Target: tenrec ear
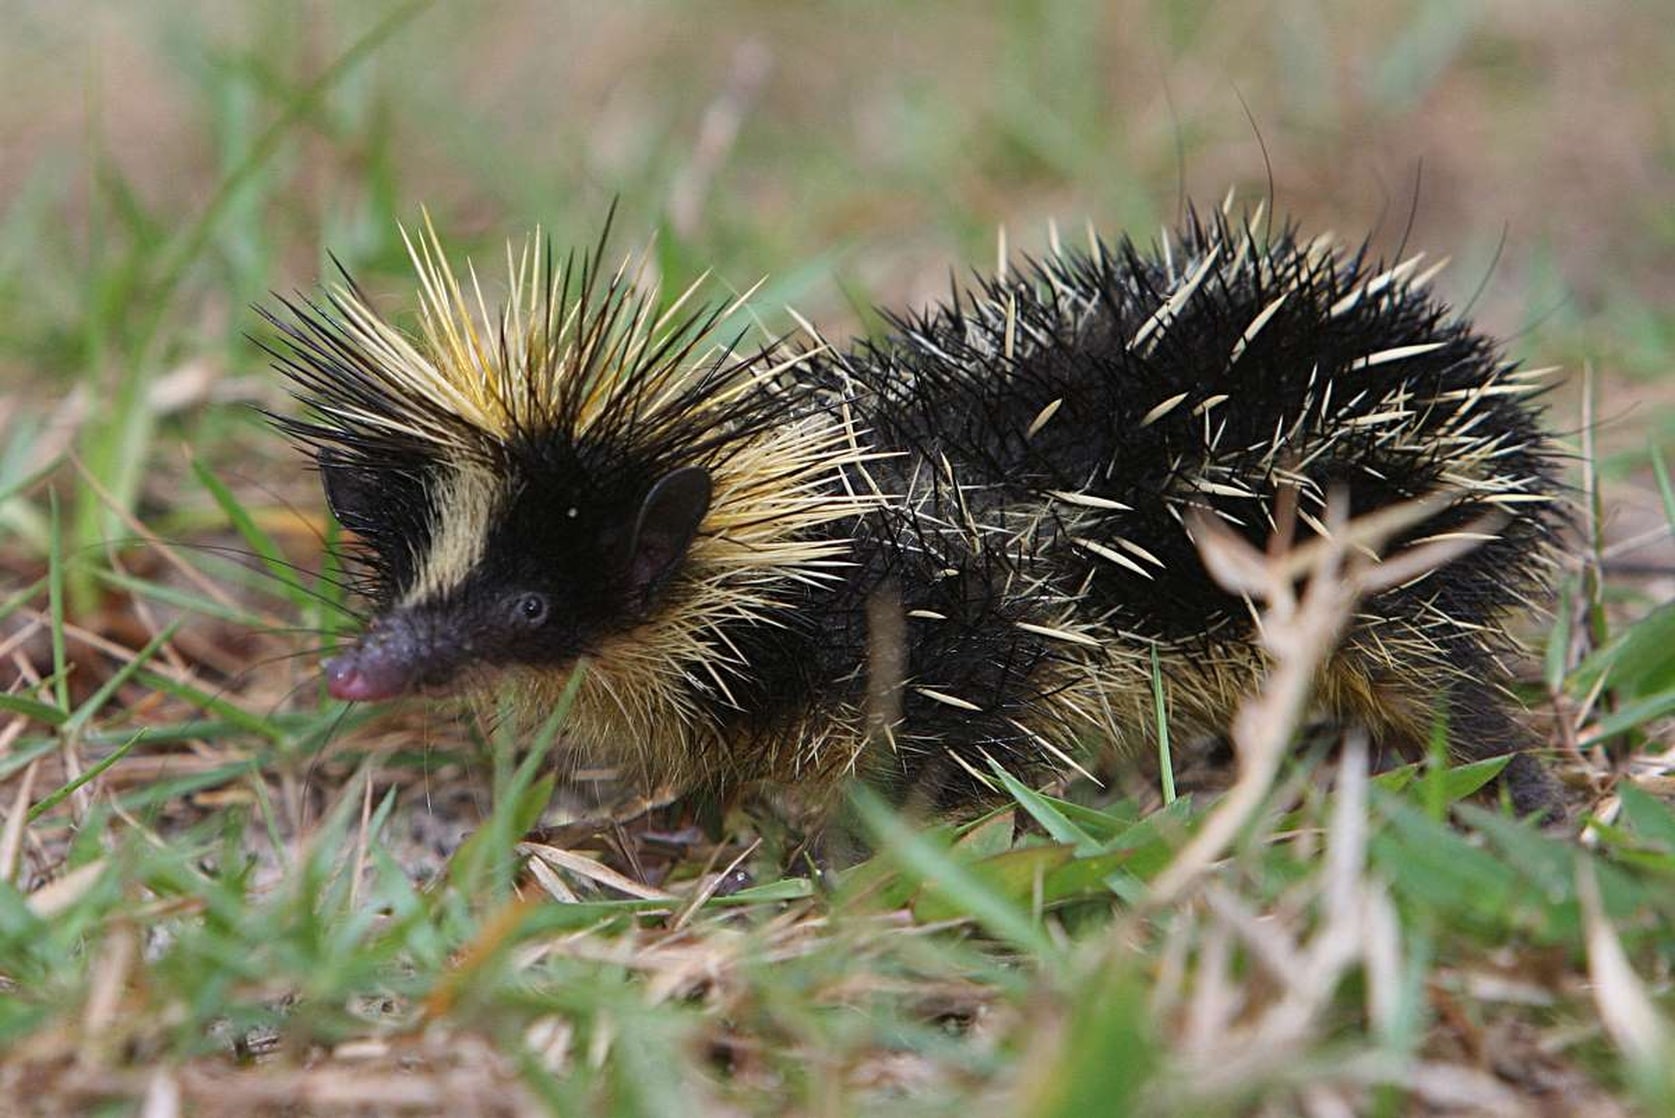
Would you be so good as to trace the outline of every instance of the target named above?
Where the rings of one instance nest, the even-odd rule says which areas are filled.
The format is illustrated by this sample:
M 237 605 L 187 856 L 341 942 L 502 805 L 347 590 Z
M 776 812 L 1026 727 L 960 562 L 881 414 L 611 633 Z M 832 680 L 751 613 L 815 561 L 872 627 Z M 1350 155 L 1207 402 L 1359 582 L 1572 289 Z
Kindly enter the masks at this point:
M 329 449 L 321 449 L 316 456 L 328 507 L 340 523 L 352 530 L 361 530 L 372 518 L 381 501 L 379 490 L 380 479 L 375 472 L 359 466 L 344 456 Z M 389 498 L 386 493 L 381 500 L 387 504 Z
M 685 555 L 710 504 L 713 487 L 708 472 L 701 467 L 689 466 L 671 471 L 656 482 L 645 497 L 638 514 L 628 552 L 628 580 L 643 605 L 671 574 Z

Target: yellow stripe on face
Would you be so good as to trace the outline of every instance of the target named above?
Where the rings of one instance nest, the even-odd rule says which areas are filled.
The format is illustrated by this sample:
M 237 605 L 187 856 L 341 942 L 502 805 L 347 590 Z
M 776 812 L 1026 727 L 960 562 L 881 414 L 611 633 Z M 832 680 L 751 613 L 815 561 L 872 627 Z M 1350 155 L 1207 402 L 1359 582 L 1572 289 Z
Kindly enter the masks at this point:
M 493 520 L 504 502 L 505 487 L 484 464 L 467 463 L 456 467 L 448 480 L 437 489 L 433 498 L 433 522 L 435 526 L 427 553 L 417 559 L 418 576 L 400 604 L 405 607 L 437 598 L 458 587 L 482 559 Z

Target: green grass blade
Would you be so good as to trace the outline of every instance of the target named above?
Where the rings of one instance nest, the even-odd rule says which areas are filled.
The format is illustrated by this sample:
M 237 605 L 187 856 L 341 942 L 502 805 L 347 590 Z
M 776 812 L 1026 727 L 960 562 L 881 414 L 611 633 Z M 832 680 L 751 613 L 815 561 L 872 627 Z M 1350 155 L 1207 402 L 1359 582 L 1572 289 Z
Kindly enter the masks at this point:
M 1060 950 L 1031 917 L 969 867 L 957 861 L 925 835 L 908 826 L 871 791 L 859 785 L 852 792 L 852 806 L 884 856 L 918 879 L 923 886 L 932 889 L 995 935 L 1044 960 L 1058 959 Z

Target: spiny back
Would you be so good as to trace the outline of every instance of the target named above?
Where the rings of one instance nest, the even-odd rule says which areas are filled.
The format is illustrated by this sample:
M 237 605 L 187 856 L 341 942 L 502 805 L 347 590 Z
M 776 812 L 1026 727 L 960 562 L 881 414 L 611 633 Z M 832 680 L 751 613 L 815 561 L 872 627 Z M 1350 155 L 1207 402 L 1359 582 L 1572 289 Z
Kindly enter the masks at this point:
M 1561 521 L 1553 456 L 1530 402 L 1546 371 L 1523 371 L 1426 291 L 1435 270 L 1420 255 L 1386 267 L 1367 252 L 1219 216 L 1190 220 L 1176 236 L 1148 253 L 1126 239 L 1025 261 L 926 311 L 890 314 L 890 334 L 817 359 L 827 375 L 860 393 L 859 411 L 883 460 L 864 465 L 871 484 L 894 497 L 867 518 L 869 578 L 897 586 L 907 621 L 903 722 L 879 768 L 906 790 L 939 780 L 932 803 L 978 795 L 990 757 L 1020 768 L 1060 765 L 1091 743 L 1138 743 L 1153 725 L 1153 672 L 1160 669 L 1178 738 L 1221 732 L 1262 669 L 1251 605 L 1221 590 L 1204 568 L 1188 527 L 1190 509 L 1220 517 L 1258 546 L 1270 538 L 1279 490 L 1296 486 L 1304 534 L 1319 532 L 1329 492 L 1343 490 L 1355 515 L 1419 496 L 1443 494 L 1449 505 L 1390 547 L 1464 533 L 1498 510 L 1502 526 L 1456 562 L 1365 603 L 1319 685 L 1319 715 L 1367 725 L 1390 751 L 1420 753 L 1438 716 L 1448 721 L 1457 754 L 1478 758 L 1527 746 L 1504 697 L 1507 614 L 1543 594 Z M 1513 789 L 1523 808 L 1543 807 L 1551 789 L 1538 770 L 1521 761 Z
M 917 520 L 971 533 L 965 513 L 976 506 L 983 548 L 1024 557 L 1112 632 L 1193 643 L 1249 621 L 1246 606 L 1215 589 L 1182 522 L 1188 508 L 1211 510 L 1259 544 L 1270 534 L 1277 486 L 1299 485 L 1304 519 L 1318 528 L 1328 489 L 1344 486 L 1356 512 L 1439 491 L 1450 495 L 1453 508 L 1400 542 L 1459 529 L 1491 507 L 1515 512 L 1504 529 L 1441 576 L 1403 591 L 1379 621 L 1419 644 L 1497 646 L 1501 627 L 1490 623 L 1541 584 L 1556 522 L 1552 455 L 1528 401 L 1544 372 L 1523 372 L 1427 292 L 1422 254 L 1389 268 L 1325 240 L 1303 242 L 1290 227 L 1270 236 L 1220 216 L 1188 222 L 1175 242 L 1147 255 L 1127 241 L 1053 253 L 927 312 L 892 317 L 893 335 L 864 345 L 846 359 L 847 369 L 877 397 L 871 423 L 879 443 L 926 465 L 909 478 Z

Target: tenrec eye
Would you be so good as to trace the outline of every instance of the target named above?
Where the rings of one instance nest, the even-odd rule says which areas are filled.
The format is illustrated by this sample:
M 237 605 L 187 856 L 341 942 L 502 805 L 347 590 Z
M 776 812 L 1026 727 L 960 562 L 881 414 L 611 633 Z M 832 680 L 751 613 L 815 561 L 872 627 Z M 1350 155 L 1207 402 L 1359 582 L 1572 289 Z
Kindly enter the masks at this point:
M 527 627 L 534 628 L 544 623 L 549 613 L 549 605 L 546 597 L 538 593 L 529 593 L 520 597 L 515 604 L 514 613 L 517 620 Z

